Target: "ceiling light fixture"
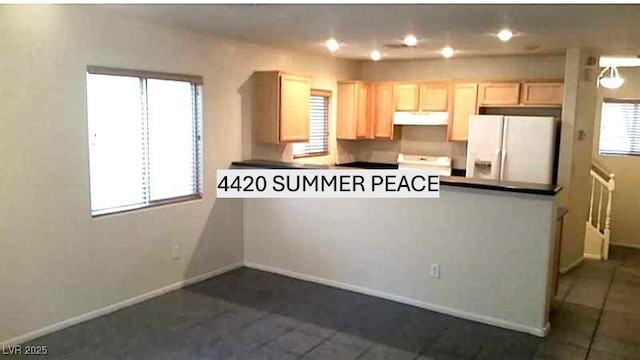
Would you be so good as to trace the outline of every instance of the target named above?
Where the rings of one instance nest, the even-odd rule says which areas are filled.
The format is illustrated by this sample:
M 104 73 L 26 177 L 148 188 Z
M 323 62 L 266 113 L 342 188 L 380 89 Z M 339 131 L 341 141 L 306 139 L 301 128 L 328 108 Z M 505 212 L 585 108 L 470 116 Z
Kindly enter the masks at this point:
M 611 66 L 622 67 L 640 67 L 640 57 L 636 56 L 599 56 L 599 67 L 607 67 Z
M 497 36 L 500 40 L 504 42 L 508 42 L 513 36 L 513 34 L 510 30 L 506 29 L 502 29 L 497 35 Z
M 328 40 L 327 40 L 325 44 L 329 51 L 334 52 L 338 50 L 340 46 L 340 45 L 336 39 L 332 38 Z
M 598 77 L 598 85 L 608 89 L 616 89 L 622 86 L 625 81 L 619 74 L 617 67 L 612 65 L 613 66 L 609 66 L 602 70 Z M 606 75 L 607 71 L 609 72 L 607 77 Z
M 449 58 L 453 56 L 454 52 L 454 51 L 451 47 L 447 46 L 448 47 L 444 47 L 441 51 L 442 56 L 446 58 Z
M 404 39 L 404 44 L 411 47 L 417 45 L 418 40 L 417 39 L 415 35 L 409 34 L 411 35 L 407 35 Z
M 370 58 L 374 61 L 378 61 L 380 60 L 382 56 L 380 52 L 376 50 L 372 50 L 370 54 Z

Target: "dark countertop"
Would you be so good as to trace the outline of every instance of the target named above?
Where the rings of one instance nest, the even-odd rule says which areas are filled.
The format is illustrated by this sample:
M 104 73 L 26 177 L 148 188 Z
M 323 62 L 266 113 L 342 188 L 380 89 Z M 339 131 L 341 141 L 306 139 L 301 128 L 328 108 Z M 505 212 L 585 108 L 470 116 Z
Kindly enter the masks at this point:
M 358 161 L 354 162 L 339 164 L 334 165 L 338 167 L 360 168 L 365 169 L 398 169 L 398 163 L 384 163 L 368 162 Z
M 333 167 L 326 165 L 320 165 L 306 164 L 285 162 L 268 160 L 253 159 L 249 160 L 238 161 L 232 162 L 232 166 L 247 167 L 261 168 L 270 169 L 329 169 Z
M 558 185 L 549 185 L 521 182 L 507 181 L 484 179 L 469 178 L 457 176 L 441 176 L 440 181 L 441 185 L 454 186 L 472 188 L 494 190 L 510 192 L 543 195 L 549 195 L 554 196 L 563 188 Z
M 440 176 L 440 185 L 459 187 L 482 189 L 520 193 L 554 196 L 563 188 L 558 185 L 546 185 L 530 183 L 495 180 L 468 178 L 460 176 Z M 232 162 L 232 166 L 237 167 L 246 167 L 272 169 L 320 169 L 355 168 L 378 169 L 396 169 L 398 164 L 391 164 L 364 162 L 356 162 L 341 164 L 333 166 L 327 165 L 317 165 L 285 162 L 266 160 L 253 159 L 248 160 Z M 459 173 L 459 170 L 453 174 Z

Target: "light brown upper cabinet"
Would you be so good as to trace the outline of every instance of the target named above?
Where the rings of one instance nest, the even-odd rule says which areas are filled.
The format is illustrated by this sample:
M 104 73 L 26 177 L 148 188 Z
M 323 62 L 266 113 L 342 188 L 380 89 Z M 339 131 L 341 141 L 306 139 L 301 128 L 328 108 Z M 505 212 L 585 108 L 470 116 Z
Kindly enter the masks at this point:
M 563 103 L 563 98 L 564 88 L 562 82 L 531 82 L 522 84 L 522 105 L 552 105 L 561 106 Z
M 393 90 L 395 98 L 395 111 L 418 111 L 419 101 L 419 85 L 416 83 L 404 83 L 400 84 L 396 84 Z
M 254 77 L 254 107 L 255 135 L 256 140 L 260 142 L 277 144 L 289 142 L 297 142 L 308 141 L 309 135 L 310 77 L 288 74 L 276 71 L 268 71 L 266 72 L 255 72 Z
M 393 92 L 394 88 L 393 84 L 387 83 L 377 83 L 370 89 L 373 91 L 372 102 L 374 130 L 374 138 L 385 138 L 389 139 L 393 138 L 394 132 L 393 118 L 394 108 L 394 103 Z
M 373 138 L 373 124 L 371 112 L 370 87 L 367 83 L 356 81 L 346 81 L 338 83 L 337 128 L 336 135 L 338 139 L 360 139 Z
M 520 101 L 520 83 L 482 83 L 479 85 L 478 106 L 503 106 L 518 105 Z
M 468 128 L 469 116 L 477 113 L 478 89 L 478 83 L 462 83 L 453 85 L 453 99 L 452 114 L 449 127 L 449 137 L 451 141 L 467 141 L 468 135 Z
M 419 96 L 419 111 L 448 111 L 448 94 L 449 88 L 448 84 L 427 83 L 420 85 Z

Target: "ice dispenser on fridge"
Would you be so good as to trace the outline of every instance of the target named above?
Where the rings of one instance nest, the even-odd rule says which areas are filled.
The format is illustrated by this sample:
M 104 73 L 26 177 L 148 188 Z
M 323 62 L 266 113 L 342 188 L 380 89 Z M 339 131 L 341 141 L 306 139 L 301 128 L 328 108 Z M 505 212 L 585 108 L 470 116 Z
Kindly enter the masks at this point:
M 480 152 L 474 152 L 476 153 L 471 153 L 467 160 L 467 177 L 486 179 L 496 179 L 499 175 L 500 166 L 499 165 L 499 154 Z

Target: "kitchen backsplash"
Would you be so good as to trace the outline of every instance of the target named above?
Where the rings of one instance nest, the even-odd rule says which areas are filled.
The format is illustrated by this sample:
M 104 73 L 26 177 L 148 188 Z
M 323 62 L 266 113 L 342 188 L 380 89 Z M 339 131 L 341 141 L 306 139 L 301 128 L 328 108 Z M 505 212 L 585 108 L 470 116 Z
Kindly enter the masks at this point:
M 434 156 L 447 156 L 452 158 L 454 168 L 461 169 L 466 168 L 466 142 L 448 142 L 447 137 L 447 126 L 401 126 L 396 128 L 396 140 L 337 140 L 337 152 L 328 156 L 294 159 L 291 150 L 291 145 L 272 145 L 255 143 L 252 149 L 252 154 L 251 158 L 310 163 L 324 163 L 328 164 L 358 161 L 389 163 L 395 163 L 399 153 Z
M 341 153 L 350 153 L 357 161 L 364 161 L 390 163 L 396 162 L 398 153 L 437 156 L 447 156 L 452 158 L 454 168 L 463 169 L 466 167 L 466 142 L 449 142 L 447 139 L 447 128 L 444 126 L 402 126 L 400 129 L 399 139 L 393 140 L 360 140 L 354 141 L 348 140 L 342 141 L 338 141 L 339 147 L 343 147 Z
M 397 160 L 397 156 L 400 150 L 400 140 L 357 140 L 355 141 L 340 141 L 341 144 L 346 142 L 351 143 L 349 148 L 353 151 L 354 157 L 359 161 L 390 163 L 395 163 Z

